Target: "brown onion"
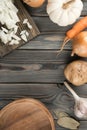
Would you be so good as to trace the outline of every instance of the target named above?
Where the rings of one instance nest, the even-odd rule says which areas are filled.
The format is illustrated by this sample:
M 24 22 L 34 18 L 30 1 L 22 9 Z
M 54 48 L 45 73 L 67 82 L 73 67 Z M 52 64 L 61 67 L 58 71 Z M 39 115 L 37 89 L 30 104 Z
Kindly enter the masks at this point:
M 84 31 L 80 33 L 73 39 L 72 46 L 72 52 L 71 56 L 75 56 L 73 55 L 75 54 L 82 57 L 87 57 L 87 31 Z
M 46 1 L 44 0 L 23 0 L 25 3 L 32 7 L 39 7 Z

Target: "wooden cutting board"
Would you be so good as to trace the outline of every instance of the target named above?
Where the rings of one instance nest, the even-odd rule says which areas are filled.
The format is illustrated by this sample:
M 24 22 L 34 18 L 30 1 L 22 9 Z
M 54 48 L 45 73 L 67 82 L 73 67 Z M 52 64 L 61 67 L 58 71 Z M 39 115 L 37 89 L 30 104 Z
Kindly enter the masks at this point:
M 9 104 L 3 108 L 0 112 L 0 130 L 55 130 L 54 122 L 53 118 L 51 114 L 45 106 L 39 101 L 35 99 L 25 98 L 27 99 L 23 99 L 17 100 Z
M 0 40 L 0 57 L 2 57 L 14 50 L 22 45 L 26 44 L 28 42 L 36 36 L 40 34 L 39 30 L 33 20 L 29 14 L 26 10 L 21 1 L 22 0 L 15 0 L 15 4 L 19 11 L 18 10 L 18 15 L 20 19 L 20 22 L 18 23 L 19 29 L 18 28 L 17 36 L 19 36 L 20 32 L 24 30 L 27 30 L 29 34 L 29 35 L 28 39 L 27 37 L 28 41 L 26 42 L 24 42 L 22 39 L 18 45 L 4 45 Z M 23 23 L 24 19 L 28 19 L 29 23 L 31 24 L 33 28 L 31 30 L 25 25 L 24 27 Z M 1 27 L 3 25 L 0 25 L 0 29 Z

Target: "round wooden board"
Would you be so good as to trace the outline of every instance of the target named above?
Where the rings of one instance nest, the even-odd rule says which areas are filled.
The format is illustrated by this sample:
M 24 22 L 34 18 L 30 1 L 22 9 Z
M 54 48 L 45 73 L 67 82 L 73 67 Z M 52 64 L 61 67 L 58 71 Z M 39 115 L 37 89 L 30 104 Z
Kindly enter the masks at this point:
M 9 104 L 1 110 L 0 115 L 0 129 L 5 130 L 55 130 L 54 123 L 53 119 L 50 113 L 46 107 L 40 102 L 37 100 L 29 98 L 30 99 L 23 99 L 17 100 Z

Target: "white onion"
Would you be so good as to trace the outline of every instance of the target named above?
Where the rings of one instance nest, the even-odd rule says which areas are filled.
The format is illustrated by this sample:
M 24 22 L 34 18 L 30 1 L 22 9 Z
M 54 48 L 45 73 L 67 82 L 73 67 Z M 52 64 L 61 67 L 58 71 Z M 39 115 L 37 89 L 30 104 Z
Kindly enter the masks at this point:
M 0 22 L 2 25 L 1 29 L 0 30 L 0 40 L 5 44 L 13 45 L 15 44 L 19 44 L 20 40 L 22 40 L 26 42 L 27 42 L 27 37 L 28 39 L 29 34 L 26 30 L 22 30 L 20 34 L 20 38 L 19 35 L 18 37 L 16 33 L 17 33 L 19 26 L 16 24 L 21 21 L 20 20 L 17 14 L 18 12 L 18 10 L 14 4 L 14 0 L 0 0 Z M 32 25 L 29 23 L 28 19 L 24 19 L 23 24 L 23 25 L 26 24 L 29 29 L 32 29 Z M 4 25 L 7 27 L 2 26 Z

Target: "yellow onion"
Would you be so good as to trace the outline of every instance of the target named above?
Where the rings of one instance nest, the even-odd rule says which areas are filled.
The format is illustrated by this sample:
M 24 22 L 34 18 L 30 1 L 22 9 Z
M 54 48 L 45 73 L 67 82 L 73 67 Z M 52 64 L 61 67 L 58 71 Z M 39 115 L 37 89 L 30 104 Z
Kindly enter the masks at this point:
M 72 46 L 72 52 L 71 56 L 75 56 L 73 55 L 75 54 L 81 57 L 87 57 L 87 31 L 84 31 L 80 33 L 73 39 Z
M 23 0 L 25 3 L 32 7 L 39 7 L 46 1 L 44 0 Z

